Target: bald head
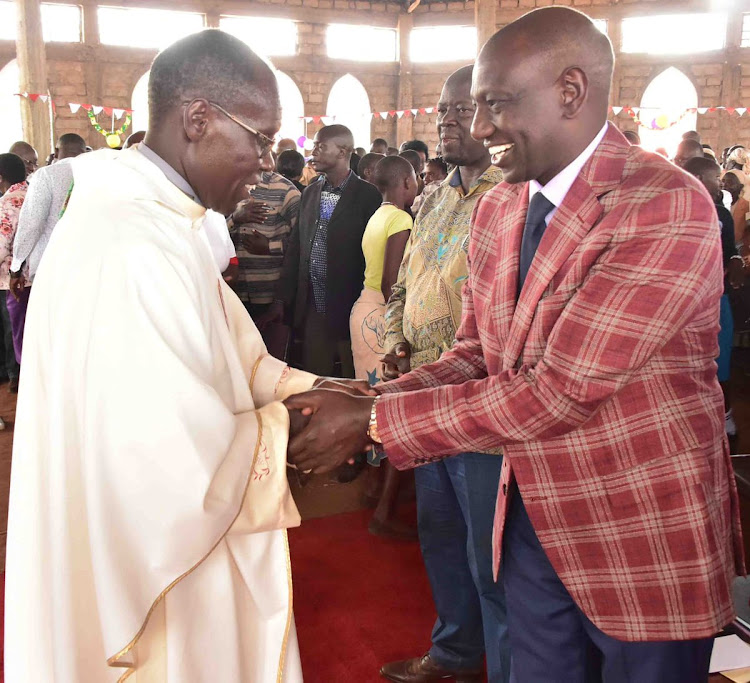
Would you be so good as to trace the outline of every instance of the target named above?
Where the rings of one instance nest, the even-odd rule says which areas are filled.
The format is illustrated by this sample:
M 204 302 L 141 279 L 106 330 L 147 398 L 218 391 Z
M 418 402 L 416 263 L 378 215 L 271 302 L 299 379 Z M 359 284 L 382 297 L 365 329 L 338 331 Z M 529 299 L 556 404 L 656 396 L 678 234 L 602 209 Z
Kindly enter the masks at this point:
M 610 39 L 601 32 L 587 15 L 567 7 L 555 6 L 532 11 L 498 31 L 487 43 L 482 50 L 506 52 L 513 49 L 521 58 L 532 60 L 536 67 L 557 78 L 565 69 L 578 68 L 586 74 L 589 87 L 608 98 L 614 63 L 614 55 Z
M 532 11 L 497 32 L 482 48 L 474 68 L 472 94 L 478 108 L 471 133 L 490 148 L 494 164 L 502 169 L 507 182 L 523 182 L 534 178 L 544 185 L 577 157 L 596 136 L 606 122 L 609 93 L 614 61 L 611 43 L 586 15 L 567 7 L 555 6 Z
M 23 160 L 26 170 L 27 176 L 32 174 L 37 169 L 38 163 L 38 155 L 36 150 L 28 143 L 24 141 L 19 141 L 10 146 L 9 153 L 14 154 L 21 158 Z
M 686 138 L 679 144 L 675 156 L 674 163 L 684 169 L 689 160 L 695 158 L 704 158 L 704 151 L 701 143 L 693 138 Z
M 150 72 L 148 89 L 149 107 L 149 130 L 158 128 L 172 109 L 181 107 L 183 103 L 200 98 L 216 103 L 231 112 L 246 108 L 264 109 L 268 104 L 280 109 L 276 79 L 269 66 L 242 41 L 222 31 L 207 29 L 183 38 L 160 53 L 154 61 Z

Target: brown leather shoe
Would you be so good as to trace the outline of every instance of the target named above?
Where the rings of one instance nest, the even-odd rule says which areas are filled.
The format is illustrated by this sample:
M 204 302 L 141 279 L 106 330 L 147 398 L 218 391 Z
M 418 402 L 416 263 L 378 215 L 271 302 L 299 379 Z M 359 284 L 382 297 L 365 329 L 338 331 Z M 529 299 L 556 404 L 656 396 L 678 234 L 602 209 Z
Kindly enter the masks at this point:
M 458 683 L 479 683 L 482 679 L 482 673 L 481 669 L 455 671 L 446 669 L 433 661 L 428 652 L 424 656 L 386 664 L 381 668 L 380 673 L 386 679 L 400 683 L 425 683 L 450 679 L 454 680 Z

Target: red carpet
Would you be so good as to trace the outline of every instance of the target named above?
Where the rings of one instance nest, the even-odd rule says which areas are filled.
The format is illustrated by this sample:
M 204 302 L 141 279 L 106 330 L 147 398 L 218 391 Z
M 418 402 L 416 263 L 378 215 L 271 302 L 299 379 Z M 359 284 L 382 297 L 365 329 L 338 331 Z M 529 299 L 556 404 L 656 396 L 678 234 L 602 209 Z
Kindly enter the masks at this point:
M 417 543 L 391 542 L 368 535 L 367 526 L 372 510 L 312 520 L 289 532 L 294 580 L 294 605 L 305 683 L 365 683 L 384 680 L 377 673 L 384 662 L 423 654 L 429 647 L 431 630 L 435 616 L 430 592 Z M 2 683 L 3 635 L 4 572 L 0 572 L 0 683 Z
M 366 683 L 385 680 L 378 675 L 380 665 L 389 661 L 424 654 L 429 648 L 431 631 L 435 617 L 430 590 L 417 543 L 389 541 L 371 536 L 366 529 L 372 511 L 366 510 L 331 517 L 311 520 L 289 533 L 294 584 L 294 608 L 301 652 L 303 673 L 306 683 Z

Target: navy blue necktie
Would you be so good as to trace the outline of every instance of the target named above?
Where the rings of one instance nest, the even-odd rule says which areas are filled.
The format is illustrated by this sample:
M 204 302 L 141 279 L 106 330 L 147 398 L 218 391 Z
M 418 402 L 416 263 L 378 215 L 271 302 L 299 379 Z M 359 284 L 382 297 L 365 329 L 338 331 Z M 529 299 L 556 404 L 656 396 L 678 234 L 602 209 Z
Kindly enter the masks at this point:
M 518 292 L 520 293 L 537 249 L 546 228 L 545 217 L 556 206 L 541 193 L 537 191 L 531 199 L 526 218 L 520 253 L 519 270 L 519 279 Z

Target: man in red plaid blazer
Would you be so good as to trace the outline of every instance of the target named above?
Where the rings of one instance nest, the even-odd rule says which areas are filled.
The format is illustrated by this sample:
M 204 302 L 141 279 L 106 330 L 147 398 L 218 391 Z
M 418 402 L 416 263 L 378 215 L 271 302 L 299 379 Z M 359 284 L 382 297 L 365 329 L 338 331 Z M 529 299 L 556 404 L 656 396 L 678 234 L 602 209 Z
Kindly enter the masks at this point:
M 521 683 L 586 681 L 678 683 L 706 681 L 713 635 L 733 618 L 730 579 L 744 571 L 736 491 L 725 437 L 722 394 L 716 376 L 717 334 L 723 275 L 718 225 L 713 203 L 700 184 L 662 158 L 631 146 L 606 120 L 613 56 L 609 40 L 583 15 L 566 7 L 536 10 L 498 32 L 484 47 L 475 66 L 472 94 L 478 105 L 471 135 L 484 141 L 507 180 L 485 195 L 476 208 L 469 251 L 470 273 L 463 295 L 463 317 L 455 346 L 438 360 L 381 387 L 378 399 L 318 393 L 297 396 L 288 406 L 315 412 L 307 429 L 291 441 L 290 456 L 302 468 L 328 469 L 370 441 L 380 441 L 395 467 L 408 468 L 467 450 L 505 453 L 495 524 L 496 572 L 502 555 L 512 655 L 512 679 Z

